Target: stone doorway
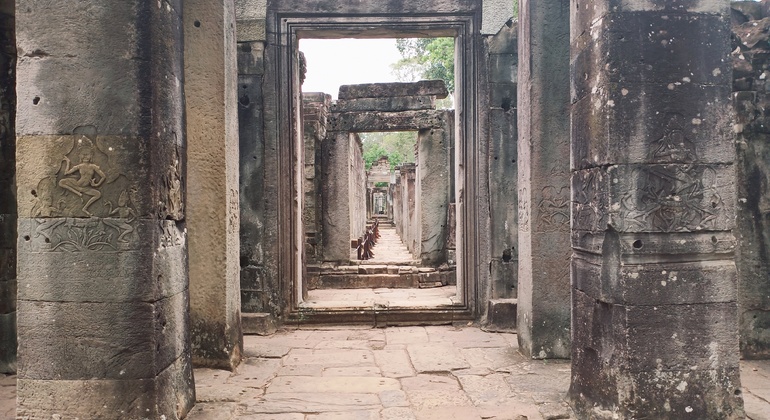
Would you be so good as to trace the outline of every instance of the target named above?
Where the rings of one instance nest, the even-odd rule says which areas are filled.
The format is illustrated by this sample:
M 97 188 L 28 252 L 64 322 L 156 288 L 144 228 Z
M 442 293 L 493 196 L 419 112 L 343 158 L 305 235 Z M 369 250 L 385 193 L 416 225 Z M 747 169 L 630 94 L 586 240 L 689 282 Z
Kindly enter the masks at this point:
M 285 221 L 279 220 L 277 244 L 294 244 L 282 249 L 278 270 L 284 302 L 289 303 L 283 312 L 285 320 L 309 322 L 367 322 L 382 323 L 448 321 L 475 318 L 476 284 L 479 278 L 478 249 L 476 206 L 465 206 L 465 199 L 475 198 L 480 181 L 469 168 L 475 168 L 478 154 L 476 101 L 475 53 L 476 46 L 471 37 L 476 18 L 472 15 L 451 16 L 445 13 L 424 17 L 407 16 L 401 10 L 386 19 L 362 15 L 339 17 L 297 13 L 275 4 L 277 10 L 268 10 L 268 33 L 274 23 L 278 42 L 266 45 L 266 61 L 275 60 L 279 70 L 274 84 L 279 117 L 276 129 L 279 161 L 278 173 L 291 175 L 278 180 L 279 212 L 288 216 Z M 301 38 L 373 38 L 416 37 L 453 37 L 456 41 L 457 118 L 451 124 L 456 137 L 454 155 L 456 164 L 451 172 L 454 179 L 456 226 L 456 243 L 457 287 L 456 300 L 449 305 L 417 309 L 405 307 L 390 308 L 384 312 L 374 306 L 367 308 L 337 308 L 322 310 L 305 306 L 307 285 L 304 281 L 307 266 L 305 246 L 305 225 L 302 220 L 303 194 L 302 181 L 304 177 L 302 122 L 302 99 L 300 85 L 300 61 L 297 47 Z M 360 127 L 349 127 L 339 141 L 348 141 L 350 134 L 368 130 Z M 402 129 L 419 130 L 432 127 L 391 127 L 390 130 Z M 351 237 L 348 232 L 346 253 L 350 253 L 349 242 Z M 266 126 L 266 135 L 270 136 L 272 129 Z M 271 92 L 265 92 L 265 97 L 269 99 Z

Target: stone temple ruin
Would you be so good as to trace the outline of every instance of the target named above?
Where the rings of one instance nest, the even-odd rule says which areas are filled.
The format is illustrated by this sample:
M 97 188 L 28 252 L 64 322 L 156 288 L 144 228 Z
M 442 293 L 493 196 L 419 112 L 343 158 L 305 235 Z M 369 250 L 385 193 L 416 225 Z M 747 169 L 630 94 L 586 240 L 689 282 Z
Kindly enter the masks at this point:
M 319 323 L 390 325 L 474 322 L 490 330 L 517 331 L 520 351 L 536 359 L 572 359 L 569 400 L 578 418 L 742 419 L 744 415 L 739 360 L 770 358 L 770 158 L 767 83 L 770 72 L 770 3 L 717 0 L 532 1 L 492 0 L 202 0 L 38 2 L 0 0 L 0 371 L 17 374 L 17 416 L 31 418 L 183 418 L 195 403 L 193 366 L 233 369 L 243 357 L 243 334 L 271 334 L 278 326 Z M 431 80 L 401 85 L 349 85 L 334 103 L 326 93 L 301 92 L 300 38 L 454 37 L 456 98 L 454 111 L 434 108 L 444 88 Z M 399 166 L 381 188 L 365 179 L 359 134 L 373 131 L 414 131 L 416 162 Z M 451 296 L 435 305 L 408 305 L 397 301 L 318 305 L 318 292 L 352 285 L 373 288 L 397 284 L 420 291 L 452 290 Z M 406 246 L 407 260 L 382 263 L 359 261 L 353 247 L 376 219 Z

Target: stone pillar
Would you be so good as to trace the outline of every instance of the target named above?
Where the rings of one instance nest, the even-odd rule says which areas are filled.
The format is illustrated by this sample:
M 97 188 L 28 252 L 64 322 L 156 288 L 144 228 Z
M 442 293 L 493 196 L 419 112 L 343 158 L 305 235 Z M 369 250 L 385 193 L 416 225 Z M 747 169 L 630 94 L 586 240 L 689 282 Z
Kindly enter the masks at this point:
M 516 278 L 518 274 L 518 208 L 517 191 L 518 173 L 516 105 L 516 90 L 518 63 L 517 24 L 504 26 L 498 34 L 487 40 L 490 88 L 489 118 L 490 132 L 490 190 L 495 192 L 490 197 L 492 271 L 491 276 L 491 298 L 501 298 L 516 297 Z
M 346 243 L 349 250 L 350 248 L 350 241 L 365 234 L 367 219 L 367 206 L 366 202 L 368 198 L 366 186 L 366 173 L 361 140 L 358 134 L 351 133 L 350 138 L 349 153 L 347 169 L 348 169 L 349 191 L 349 204 L 350 230 L 351 236 Z
M 232 369 L 240 362 L 242 351 L 239 276 L 239 225 L 237 77 L 234 0 L 213 1 L 207 0 L 191 0 L 185 2 L 184 18 L 185 32 L 184 52 L 185 58 L 185 89 L 187 120 L 189 167 L 188 229 L 190 234 L 190 278 L 191 334 L 193 346 L 193 361 L 196 365 Z
M 331 95 L 320 93 L 303 93 L 303 111 L 302 115 L 303 123 L 304 157 L 303 200 L 302 220 L 305 237 L 305 253 L 308 263 L 316 263 L 322 260 L 322 249 L 321 245 L 322 233 L 320 218 L 321 212 L 320 179 L 318 175 L 323 162 L 315 158 L 320 154 L 321 141 L 325 138 L 327 121 L 331 99 Z
M 16 318 L 16 294 L 17 290 L 16 271 L 16 244 L 17 240 L 16 229 L 17 220 L 15 174 L 16 159 L 15 146 L 16 82 L 16 54 L 14 8 L 13 1 L 0 2 L 0 373 L 14 373 L 16 369 L 16 349 L 17 345 Z
M 770 96 L 767 92 L 770 87 L 767 70 L 770 62 L 764 48 L 768 39 L 767 31 L 770 26 L 770 19 L 755 18 L 744 23 L 733 22 L 733 37 L 741 40 L 740 47 L 733 52 L 734 81 L 733 86 L 737 120 L 736 128 L 738 132 L 736 170 L 737 178 L 736 182 L 738 198 L 736 236 L 738 240 L 736 263 L 738 274 L 738 294 L 741 356 L 745 358 L 755 359 L 770 358 L 770 269 L 770 131 L 770 118 L 757 110 L 770 108 Z M 745 6 L 760 5 L 743 2 Z
M 418 134 L 417 147 L 419 148 L 417 170 L 417 181 L 419 185 L 415 199 L 419 202 L 417 209 L 419 213 L 419 217 L 416 223 L 419 233 L 420 251 L 419 257 L 423 264 L 437 266 L 446 261 L 447 213 L 450 186 L 449 147 L 453 133 L 453 112 L 449 111 L 446 118 L 448 128 L 444 129 L 439 128 L 420 130 Z
M 402 240 L 414 257 L 419 257 L 419 246 L 416 235 L 415 210 L 416 168 L 414 163 L 404 163 L 401 168 L 402 178 L 402 205 L 403 227 Z
M 569 174 L 569 16 L 569 0 L 547 1 L 521 0 L 519 14 L 519 51 L 518 116 L 519 120 L 518 167 L 519 254 L 517 328 L 520 349 L 524 354 L 536 358 L 568 358 L 570 354 L 570 311 L 569 264 L 571 251 L 569 243 L 569 203 L 570 197 Z
M 665 2 L 626 2 L 622 4 L 606 0 L 590 3 L 572 1 L 571 65 L 572 93 L 572 292 L 573 334 L 571 400 L 579 417 L 616 418 L 743 419 L 738 353 L 734 223 L 735 205 L 734 136 L 730 112 L 729 1 Z
M 17 177 L 19 212 L 18 268 L 19 276 L 18 311 L 19 357 L 17 391 L 17 415 L 21 418 L 183 418 L 195 401 L 189 342 L 187 244 L 184 209 L 187 153 L 184 121 L 182 12 L 174 2 L 118 1 L 91 0 L 47 3 L 21 0 L 17 1 L 17 46 L 21 56 L 17 66 Z
M 265 282 L 265 231 L 266 225 L 265 162 L 265 139 L 263 119 L 263 111 L 264 41 L 259 41 L 238 42 L 238 109 L 240 174 L 239 172 L 240 245 L 241 271 L 240 275 L 241 287 L 241 308 L 244 313 L 268 312 L 272 294 Z M 238 20 L 237 26 L 240 35 L 241 24 Z
M 322 154 L 324 158 L 321 170 L 322 176 L 322 220 L 324 261 L 350 262 L 350 240 L 361 233 L 351 232 L 350 199 L 350 153 L 351 133 L 339 131 L 340 132 L 329 132 L 326 139 L 322 143 Z

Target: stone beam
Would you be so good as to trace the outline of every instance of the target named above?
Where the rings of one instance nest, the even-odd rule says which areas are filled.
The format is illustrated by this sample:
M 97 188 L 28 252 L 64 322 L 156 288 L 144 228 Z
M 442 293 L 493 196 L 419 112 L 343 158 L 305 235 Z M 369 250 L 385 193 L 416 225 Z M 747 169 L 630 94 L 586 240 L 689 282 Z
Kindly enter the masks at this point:
M 388 112 L 338 112 L 332 113 L 329 119 L 329 131 L 365 132 L 378 131 L 415 131 L 428 128 L 441 128 L 446 126 L 446 112 L 434 110 L 420 110 L 418 111 Z
M 17 388 L 17 416 L 21 418 L 183 418 L 195 402 L 189 339 L 187 245 L 184 209 L 187 153 L 184 121 L 182 12 L 177 2 L 117 1 L 90 0 L 52 3 L 18 0 L 17 4 L 17 48 L 22 54 L 17 66 L 17 177 L 19 212 L 18 267 L 19 277 L 18 310 L 19 358 Z
M 569 263 L 571 251 L 569 244 L 569 155 L 569 5 L 568 0 L 548 1 L 521 0 L 519 13 L 518 134 L 518 185 L 519 251 L 517 329 L 520 349 L 529 356 L 539 358 L 568 358 L 570 354 L 570 312 Z
M 419 110 L 428 110 L 435 109 L 435 96 L 421 95 L 423 96 L 398 97 L 376 98 L 340 99 L 335 102 L 332 107 L 332 112 L 358 112 L 369 111 L 392 112 Z
M 339 91 L 338 98 L 344 100 L 367 98 L 417 97 L 418 96 L 433 96 L 438 99 L 442 99 L 448 97 L 448 90 L 443 80 L 425 80 L 421 81 L 408 83 L 395 82 L 391 83 L 376 83 L 349 85 L 341 85 Z
M 735 242 L 732 232 L 735 221 L 735 155 L 730 106 L 729 1 L 695 1 L 687 3 L 623 2 L 604 0 L 590 4 L 572 1 L 571 37 L 572 123 L 572 289 L 573 337 L 570 399 L 579 417 L 606 418 L 666 418 L 731 419 L 744 418 L 739 372 L 737 324 Z
M 239 215 L 239 178 L 237 92 L 237 66 L 235 32 L 235 13 L 233 0 L 216 1 L 202 0 L 186 1 L 184 10 L 185 40 L 184 46 L 185 62 L 184 72 L 188 138 L 189 174 L 187 209 L 187 227 L 190 234 L 190 309 L 193 361 L 196 365 L 232 369 L 240 362 L 242 351 L 242 338 L 240 312 Z

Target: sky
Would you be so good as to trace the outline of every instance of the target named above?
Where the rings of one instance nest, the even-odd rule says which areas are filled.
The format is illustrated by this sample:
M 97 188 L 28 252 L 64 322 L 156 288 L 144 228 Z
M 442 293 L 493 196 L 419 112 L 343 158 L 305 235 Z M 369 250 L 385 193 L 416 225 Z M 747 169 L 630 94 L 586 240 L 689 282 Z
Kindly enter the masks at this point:
M 337 99 L 339 85 L 381 82 L 393 82 L 397 81 L 391 70 L 390 66 L 402 57 L 396 47 L 395 39 L 300 39 L 299 48 L 305 55 L 307 63 L 307 70 L 306 79 L 302 87 L 302 92 L 322 92 L 332 95 L 332 99 Z

